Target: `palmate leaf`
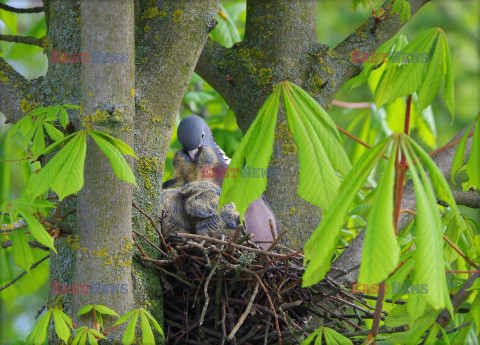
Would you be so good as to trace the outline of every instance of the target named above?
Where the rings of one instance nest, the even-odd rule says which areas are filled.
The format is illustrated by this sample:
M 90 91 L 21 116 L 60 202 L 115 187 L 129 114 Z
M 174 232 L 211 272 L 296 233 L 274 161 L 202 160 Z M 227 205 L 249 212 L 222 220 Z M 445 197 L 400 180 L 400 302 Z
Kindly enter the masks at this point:
M 54 321 L 55 327 L 55 331 L 59 338 L 63 340 L 66 344 L 71 334 L 70 331 L 69 324 L 65 321 L 65 316 L 68 318 L 68 316 L 67 315 L 58 309 L 54 309 L 53 312 Z
M 416 248 L 415 258 L 416 262 L 414 284 L 428 284 L 428 293 L 424 296 L 428 303 L 435 309 L 449 308 L 453 316 L 453 309 L 447 288 L 444 267 L 442 233 L 441 222 L 435 195 L 429 180 L 422 168 L 417 169 L 415 164 L 419 163 L 418 159 L 410 148 L 410 142 L 402 141 L 402 148 L 410 168 L 417 202 L 417 215 L 415 219 L 417 226 Z M 439 189 L 436 194 L 440 194 Z M 449 197 L 445 194 L 443 197 Z M 424 157 L 421 157 L 423 162 Z M 432 175 L 432 182 L 434 178 Z
M 358 281 L 364 284 L 373 284 L 382 282 L 397 267 L 400 250 L 397 241 L 393 222 L 394 200 L 395 164 L 398 144 L 397 140 L 390 156 L 385 170 L 376 189 L 368 217 L 359 276 Z
M 420 111 L 426 108 L 433 100 L 438 92 L 443 73 L 444 53 L 443 40 L 437 35 L 435 42 L 433 46 L 433 52 L 430 59 L 426 73 L 421 86 L 417 92 Z
M 277 118 L 280 94 L 280 89 L 278 85 L 267 99 L 239 145 L 235 153 L 228 168 L 241 170 L 244 166 L 249 167 L 258 168 L 266 170 L 269 164 L 271 156 L 273 152 L 274 132 Z M 260 197 L 264 191 L 267 184 L 266 177 L 259 178 L 249 177 L 244 177 L 240 178 L 228 178 L 224 179 L 218 207 L 220 207 L 234 201 L 237 210 L 240 214 L 242 219 L 249 204 Z
M 155 342 L 152 330 L 149 323 L 149 320 L 145 314 L 141 312 L 140 315 L 140 322 L 142 334 L 142 343 L 145 344 L 154 344 Z
M 135 330 L 138 318 L 139 312 L 137 309 L 133 314 L 124 332 L 124 334 L 122 338 L 122 343 L 125 345 L 129 345 L 133 343 L 135 339 Z
M 324 334 L 327 345 L 353 345 L 352 341 L 341 334 L 330 328 L 326 327 L 324 327 Z
M 393 137 L 388 137 L 379 142 L 369 150 L 361 157 L 350 171 L 341 185 L 337 196 L 329 211 L 305 245 L 304 249 L 305 255 L 304 264 L 309 263 L 304 274 L 302 285 L 305 287 L 312 285 L 323 279 L 329 268 L 331 259 L 343 224 L 349 209 L 355 197 L 374 167 L 381 158 L 391 141 Z
M 351 168 L 351 165 L 340 141 L 340 137 L 334 122 L 318 103 L 307 93 L 297 86 L 287 81 L 281 84 L 287 118 L 290 129 L 294 136 L 295 142 L 298 148 L 298 158 L 300 170 L 298 193 L 301 197 L 311 203 L 326 209 L 331 205 L 337 193 L 340 182 L 336 172 L 346 175 Z
M 27 338 L 27 343 L 37 345 L 42 345 L 45 341 L 47 337 L 47 331 L 51 315 L 52 315 L 53 309 L 47 311 L 45 315 L 38 321 L 33 330 L 29 335 Z
M 38 174 L 34 176 L 30 185 L 31 189 L 31 193 L 33 198 L 43 194 L 49 190 L 52 186 L 61 170 L 64 166 L 66 162 L 73 153 L 73 150 L 82 135 L 84 136 L 84 131 L 80 131 L 70 138 L 70 139 L 62 149 L 57 152 L 53 158 L 44 166 Z M 82 181 L 83 179 L 83 173 L 82 175 Z

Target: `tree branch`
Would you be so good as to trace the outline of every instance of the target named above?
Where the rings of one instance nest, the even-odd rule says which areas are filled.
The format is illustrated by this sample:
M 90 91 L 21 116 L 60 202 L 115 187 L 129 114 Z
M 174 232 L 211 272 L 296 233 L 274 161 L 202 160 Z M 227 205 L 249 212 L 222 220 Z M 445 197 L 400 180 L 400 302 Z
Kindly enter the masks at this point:
M 473 273 L 469 278 L 462 286 L 458 292 L 452 297 L 452 304 L 455 311 L 457 311 L 461 304 L 468 298 L 472 291 L 473 290 L 468 290 L 473 284 L 476 279 L 480 278 L 480 273 Z M 444 327 L 448 324 L 451 319 L 451 316 L 448 310 L 446 309 L 441 312 L 436 321 L 440 326 Z
M 29 84 L 25 78 L 17 72 L 0 56 L 0 110 L 6 117 L 8 122 L 14 123 L 24 116 L 25 112 L 29 110 L 29 105 L 32 103 L 26 98 Z
M 230 106 L 231 94 L 232 88 L 226 74 L 221 74 L 218 66 L 224 59 L 224 57 L 228 49 L 222 46 L 211 38 L 208 38 L 195 68 L 195 72 L 198 74 L 220 94 Z
M 37 248 L 45 251 L 49 251 L 50 249 L 47 247 L 35 241 L 28 241 L 31 248 Z M 12 240 L 8 240 L 8 241 L 0 243 L 2 248 L 7 248 L 12 247 Z
M 480 194 L 479 194 L 475 192 L 471 192 L 467 191 L 468 192 L 459 191 L 453 190 L 455 191 L 452 191 L 454 197 L 457 204 L 457 205 L 461 205 L 466 206 L 470 208 L 480 208 Z
M 43 12 L 44 8 L 42 7 L 22 8 L 15 8 L 5 4 L 1 3 L 0 4 L 0 9 L 11 12 L 18 13 L 38 13 Z
M 3 41 L 15 43 L 19 43 L 33 45 L 43 48 L 43 43 L 44 39 L 42 38 L 37 38 L 29 36 L 9 35 L 4 35 L 0 34 L 0 41 Z
M 351 52 L 355 50 L 364 53 L 372 53 L 382 44 L 394 36 L 407 22 L 402 23 L 397 14 L 390 16 L 378 23 L 373 16 L 368 19 L 346 38 L 335 47 L 332 51 L 340 58 L 342 62 L 329 67 L 340 77 L 336 83 L 336 90 L 340 89 L 343 84 L 353 77 L 357 75 L 362 71 L 362 64 L 356 64 L 351 62 Z M 411 17 L 424 5 L 431 0 L 409 0 Z M 392 1 L 388 0 L 381 6 L 385 10 L 389 10 Z
M 25 271 L 23 272 L 10 282 L 7 284 L 1 287 L 0 286 L 0 291 L 2 291 L 12 285 L 27 273 L 27 271 Z M 31 271 L 44 261 L 50 257 L 50 255 L 47 255 L 41 259 L 33 264 L 30 268 Z

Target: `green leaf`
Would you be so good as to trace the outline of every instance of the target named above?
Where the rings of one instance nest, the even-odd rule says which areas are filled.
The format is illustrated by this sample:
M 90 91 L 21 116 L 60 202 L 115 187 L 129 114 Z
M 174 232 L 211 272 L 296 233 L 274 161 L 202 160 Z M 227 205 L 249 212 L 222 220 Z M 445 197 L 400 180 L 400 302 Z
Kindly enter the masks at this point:
M 42 345 L 45 341 L 47 337 L 47 331 L 52 311 L 53 310 L 49 310 L 37 323 L 35 327 L 29 336 L 27 342 L 31 342 L 35 345 Z
M 77 312 L 77 316 L 79 316 L 87 313 L 93 309 L 93 305 L 86 305 L 84 306 Z
M 39 126 L 36 131 L 36 133 L 34 137 L 32 148 L 32 152 L 36 154 L 44 150 L 45 148 L 45 139 L 44 132 L 42 126 Z
M 397 267 L 400 250 L 397 241 L 393 219 L 394 213 L 394 191 L 396 154 L 398 145 L 398 141 L 396 141 L 384 172 L 376 189 L 370 211 L 368 216 L 359 276 L 358 281 L 364 284 L 372 284 L 379 283 L 388 278 L 388 275 Z
M 142 312 L 140 312 L 140 316 L 141 320 L 140 322 L 142 333 L 142 343 L 145 344 L 154 344 L 155 342 L 152 330 L 149 323 L 147 316 Z
M 70 104 L 63 104 L 64 109 L 65 108 L 72 109 L 80 109 L 82 108 L 78 105 Z
M 125 330 L 124 334 L 122 338 L 122 343 L 125 345 L 129 345 L 133 343 L 135 338 L 135 330 L 139 312 L 138 310 L 135 310 L 131 319 Z
M 344 224 L 347 213 L 358 192 L 374 167 L 381 158 L 393 138 L 389 137 L 379 142 L 365 153 L 357 162 L 348 174 L 340 187 L 337 197 L 325 217 L 305 245 L 304 250 L 305 254 L 304 263 L 308 265 L 304 274 L 302 283 L 304 287 L 310 286 L 323 279 L 329 268 L 342 225 Z
M 115 316 L 119 317 L 119 315 L 113 310 L 105 306 L 101 305 L 94 305 L 96 311 L 100 312 L 102 314 L 106 315 Z
M 162 329 L 156 319 L 146 310 L 142 308 L 141 309 L 145 315 L 149 318 L 151 323 L 158 332 L 164 337 L 164 333 Z
M 68 125 L 69 121 L 68 115 L 65 109 L 63 107 L 60 109 L 59 118 L 60 122 L 63 128 L 66 129 L 67 125 Z M 65 105 L 64 106 L 65 108 Z
M 278 111 L 280 91 L 280 87 L 276 86 L 274 91 L 267 99 L 239 145 L 232 158 L 229 168 L 232 171 L 241 171 L 245 168 L 263 169 L 264 172 L 268 167 L 273 150 L 274 134 Z M 249 204 L 260 197 L 264 191 L 267 184 L 266 177 L 253 177 L 249 176 L 241 178 L 226 178 L 224 179 L 218 207 L 220 207 L 234 201 L 238 212 L 241 214 L 241 220 Z
M 421 111 L 427 107 L 427 105 L 431 104 L 436 95 L 437 95 L 442 77 L 443 63 L 443 48 L 440 42 L 441 38 L 437 36 L 436 41 L 433 48 L 433 52 L 430 59 L 426 73 L 425 77 L 421 86 L 417 93 L 419 106 L 419 111 Z
M 341 145 L 335 123 L 314 99 L 299 87 L 290 83 L 282 83 L 286 114 L 290 129 L 294 136 L 295 142 L 298 148 L 298 156 L 300 171 L 298 193 L 302 198 L 313 204 L 326 208 L 331 205 L 338 191 L 340 183 L 336 173 L 338 171 L 343 174 L 347 174 L 351 167 L 349 160 Z
M 317 329 L 304 340 L 301 344 L 302 345 L 309 345 L 314 339 L 317 335 L 320 339 L 322 338 L 322 334 L 324 327 L 322 326 Z
M 452 123 L 454 116 L 454 104 L 455 106 L 454 97 L 454 74 L 453 63 L 450 48 L 444 32 L 441 36 L 443 45 L 444 55 L 443 60 L 444 58 L 444 74 L 445 78 L 444 91 L 443 96 L 446 104 L 452 116 Z
M 33 258 L 33 254 L 29 245 L 27 238 L 22 229 L 12 231 L 12 255 L 15 263 L 20 267 L 26 270 L 30 275 L 30 268 L 34 261 Z
M 477 116 L 476 124 L 474 132 L 472 139 L 472 143 L 470 155 L 468 160 L 467 165 L 466 171 L 469 177 L 469 186 L 473 186 L 477 189 L 480 189 L 480 115 Z
M 54 127 L 53 125 L 47 122 L 45 122 L 44 125 L 45 129 L 52 140 L 57 141 L 61 140 L 64 136 L 62 132 Z
M 133 310 L 123 315 L 117 320 L 113 326 L 116 326 L 121 324 L 125 322 L 131 318 L 135 313 L 138 313 L 138 310 Z
M 134 157 L 135 159 L 139 159 L 138 158 L 131 147 L 122 141 L 104 132 L 99 131 L 95 130 L 89 130 L 88 132 L 89 134 L 93 133 L 101 137 L 112 144 L 114 146 L 123 154 L 129 155 Z
M 324 327 L 324 333 L 327 345 L 353 345 L 352 341 L 334 330 L 327 327 Z
M 414 283 L 419 284 L 428 284 L 428 293 L 425 297 L 429 304 L 435 309 L 449 308 L 453 316 L 453 309 L 447 288 L 444 268 L 443 255 L 443 244 L 441 234 L 442 230 L 440 217 L 435 196 L 429 180 L 425 172 L 421 168 L 417 170 L 414 166 L 420 162 L 416 156 L 410 157 L 414 152 L 409 150 L 407 142 L 402 141 L 402 148 L 410 168 L 414 186 L 415 194 L 417 201 L 417 215 L 415 219 L 417 231 L 416 243 L 417 247 L 415 255 L 416 262 Z
M 218 42 L 227 48 L 231 47 L 236 43 L 242 41 L 238 31 L 237 27 L 225 8 L 220 4 L 219 7 L 219 14 L 217 14 L 217 25 L 214 29 L 210 34 L 211 38 Z
M 92 333 L 88 333 L 88 335 L 89 345 L 98 345 L 98 343 L 96 339 Z
M 32 197 L 36 197 L 48 191 L 56 181 L 57 177 L 65 164 L 73 154 L 73 150 L 76 146 L 81 137 L 85 137 L 85 131 L 81 131 L 76 133 L 70 141 L 58 152 L 54 156 L 41 170 L 38 174 L 34 176 L 30 187 L 31 189 Z M 50 146 L 56 145 L 60 145 L 60 141 Z M 62 140 L 68 140 L 67 137 Z M 50 149 L 54 150 L 54 147 Z M 83 177 L 83 171 L 82 173 L 82 179 Z
M 70 330 L 64 319 L 62 315 L 61 315 L 63 312 L 57 309 L 53 309 L 53 314 L 55 327 L 55 331 L 59 338 L 63 340 L 66 344 L 70 336 Z
M 122 154 L 120 149 L 102 136 L 97 133 L 93 131 L 88 131 L 88 132 L 102 151 L 108 158 L 115 174 L 120 180 L 130 183 L 136 186 L 135 176 L 129 166 Z
M 22 206 L 15 204 L 15 208 L 22 216 L 26 222 L 31 233 L 36 240 L 40 243 L 57 252 L 54 246 L 54 240 L 48 233 L 42 225 L 35 216 Z
M 450 188 L 444 176 L 438 167 L 429 155 L 412 139 L 408 136 L 408 141 L 411 146 L 415 152 L 420 158 L 429 175 L 434 188 L 438 197 L 439 198 L 444 201 L 455 211 L 457 216 L 459 216 L 458 209 L 454 198 Z M 437 204 L 435 198 L 435 206 Z
M 60 201 L 66 196 L 77 193 L 83 186 L 84 182 L 84 167 L 86 155 L 86 132 L 82 131 L 80 135 L 67 144 L 66 146 L 73 142 L 73 146 L 68 157 L 56 177 L 51 186 L 51 189 L 57 193 Z M 62 150 L 56 154 L 57 156 Z
M 388 64 L 383 73 L 375 90 L 374 101 L 378 108 L 391 101 L 394 99 L 393 89 L 391 85 L 393 84 L 394 77 L 396 70 L 396 65 L 392 63 L 393 64 Z
M 458 145 L 455 153 L 451 170 L 451 181 L 454 182 L 454 177 L 457 172 L 461 169 L 464 164 L 465 160 L 465 153 L 468 136 L 471 131 L 472 126 L 476 123 L 472 122 L 462 137 Z

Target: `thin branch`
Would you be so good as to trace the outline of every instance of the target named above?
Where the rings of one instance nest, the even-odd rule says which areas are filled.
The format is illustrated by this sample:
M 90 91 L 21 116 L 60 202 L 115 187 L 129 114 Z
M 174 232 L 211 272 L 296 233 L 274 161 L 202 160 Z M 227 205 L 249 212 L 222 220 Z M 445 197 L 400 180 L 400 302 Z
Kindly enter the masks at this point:
M 459 308 L 462 303 L 467 299 L 472 292 L 472 290 L 467 290 L 473 285 L 474 281 L 480 277 L 480 272 L 474 274 L 465 282 L 457 293 L 453 296 L 452 300 L 452 304 L 455 311 Z M 441 312 L 436 321 L 440 326 L 444 327 L 450 322 L 451 318 L 450 312 L 446 309 Z
M 462 252 L 448 237 L 443 234 L 442 235 L 443 239 L 456 251 L 459 255 L 473 267 L 477 269 L 478 267 L 475 263 Z
M 452 193 L 454 198 L 457 205 L 461 205 L 476 209 L 480 208 L 480 194 L 479 194 L 475 192 L 465 191 L 467 192 L 453 190 Z M 437 202 L 443 206 L 448 206 L 448 204 L 443 201 L 440 200 Z
M 25 271 L 23 272 L 10 282 L 7 284 L 1 287 L 0 288 L 0 292 L 12 285 L 27 273 L 27 271 Z M 50 255 L 46 255 L 46 256 L 33 264 L 30 268 L 30 270 L 34 269 L 35 268 L 44 261 L 50 257 Z
M 50 249 L 47 247 L 35 241 L 29 241 L 29 243 L 30 247 L 40 249 L 45 251 L 49 251 Z M 12 247 L 12 240 L 10 240 L 8 241 L 0 243 L 2 248 L 7 248 Z
M 9 35 L 4 35 L 0 34 L 0 41 L 3 41 L 15 43 L 19 43 L 33 45 L 40 47 L 43 47 L 43 44 L 44 38 L 37 38 L 29 36 Z
M 0 4 L 0 9 L 11 12 L 18 13 L 39 13 L 44 11 L 44 8 L 42 7 L 22 8 L 18 8 L 12 7 L 8 5 L 1 3 Z

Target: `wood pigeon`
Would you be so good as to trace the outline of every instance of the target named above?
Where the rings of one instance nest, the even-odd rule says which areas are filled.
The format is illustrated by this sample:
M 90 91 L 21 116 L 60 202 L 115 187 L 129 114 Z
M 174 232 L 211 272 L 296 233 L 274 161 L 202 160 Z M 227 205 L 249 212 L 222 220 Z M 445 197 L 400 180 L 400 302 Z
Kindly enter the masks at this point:
M 174 179 L 164 182 L 161 197 L 161 209 L 168 211 L 169 215 L 166 219 L 164 233 L 181 232 L 189 232 L 216 237 L 223 235 L 229 237 L 240 223 L 239 214 L 232 203 L 225 205 L 219 210 L 217 210 L 219 198 L 221 191 L 220 187 L 211 179 L 202 178 L 201 174 L 202 166 L 208 166 L 215 165 L 217 160 L 215 153 L 211 149 L 202 147 L 198 152 L 193 162 L 181 151 L 177 151 L 173 159 L 174 173 Z
M 200 116 L 192 115 L 183 119 L 180 123 L 177 132 L 177 136 L 182 148 L 181 152 L 185 155 L 198 166 L 198 156 L 204 148 L 211 149 L 215 154 L 216 158 L 216 162 L 212 165 L 220 171 L 225 171 L 229 164 L 230 160 L 225 153 L 215 142 L 210 129 L 205 121 Z M 244 219 L 246 231 L 253 234 L 256 241 L 273 241 L 269 220 L 271 220 L 276 232 L 277 226 L 275 216 L 263 195 L 251 203 L 245 212 Z M 222 176 L 216 176 L 215 183 L 221 188 L 223 181 Z M 268 243 L 260 244 L 264 249 L 270 246 Z M 166 184 L 178 183 L 178 179 L 173 182 L 167 181 Z

